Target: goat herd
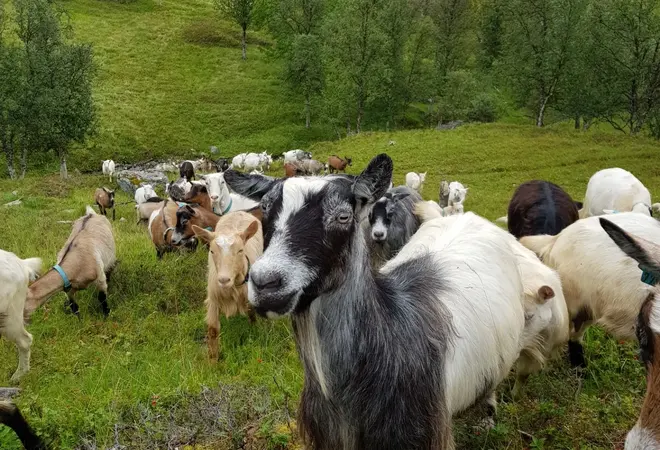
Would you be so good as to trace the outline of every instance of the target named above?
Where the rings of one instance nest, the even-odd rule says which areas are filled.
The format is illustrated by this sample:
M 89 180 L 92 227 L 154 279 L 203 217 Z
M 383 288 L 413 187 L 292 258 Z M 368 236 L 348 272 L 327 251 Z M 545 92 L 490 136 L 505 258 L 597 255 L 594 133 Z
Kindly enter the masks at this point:
M 601 170 L 591 177 L 583 203 L 575 202 L 558 185 L 545 181 L 529 181 L 517 187 L 504 218 L 510 232 L 462 208 L 468 189 L 458 182 L 441 182 L 438 202 L 421 200 L 425 173 L 408 173 L 405 186 L 392 186 L 393 161 L 385 153 L 375 157 L 359 175 L 298 176 L 345 169 L 351 161 L 332 156 L 325 167 L 300 150 L 285 153 L 285 178 L 236 171 L 270 168 L 270 155 L 239 155 L 217 172 L 195 181 L 193 166 L 180 165 L 180 180 L 167 186 L 165 199 L 158 198 L 151 186 L 141 186 L 135 193 L 138 221 L 145 220 L 159 259 L 166 251 L 196 247 L 198 240 L 208 247 L 207 321 L 209 358 L 218 359 L 219 315 L 247 314 L 253 322 L 256 314 L 272 318 L 290 315 L 305 376 L 298 417 L 301 438 L 312 449 L 453 449 L 452 416 L 482 402 L 487 408 L 486 423 L 493 424 L 497 405 L 495 389 L 515 369 L 514 399 L 522 394 L 526 379 L 567 346 L 572 365 L 585 366 L 581 340 L 587 326 L 596 322 L 619 339 L 638 339 L 647 369 L 647 393 L 639 420 L 626 439 L 626 449 L 660 449 L 660 299 L 655 285 L 660 276 L 660 225 L 651 215 L 660 205 L 652 205 L 649 191 L 629 172 L 617 168 Z M 13 381 L 28 371 L 32 338 L 22 323 L 54 293 L 65 290 L 72 311 L 78 313 L 74 293 L 95 284 L 104 314 L 110 313 L 106 298 L 109 275 L 115 262 L 115 245 L 111 224 L 103 215 L 114 203 L 114 192 L 103 188 L 94 193 L 101 215 L 88 206 L 85 215 L 77 220 L 53 267 L 37 279 L 42 262 L 37 258 L 21 260 L 12 253 L 0 251 L 0 332 L 18 345 L 19 363 Z M 0 402 L 0 419 L 12 424 L 25 444 L 38 441 L 14 407 Z

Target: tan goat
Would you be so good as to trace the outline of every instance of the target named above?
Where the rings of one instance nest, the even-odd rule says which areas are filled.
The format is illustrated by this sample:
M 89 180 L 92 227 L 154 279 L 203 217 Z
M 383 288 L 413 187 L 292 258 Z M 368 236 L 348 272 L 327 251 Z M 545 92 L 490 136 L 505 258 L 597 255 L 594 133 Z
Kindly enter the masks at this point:
M 35 281 L 29 288 L 24 314 L 27 318 L 53 295 L 58 292 L 64 290 L 67 295 L 69 305 L 73 313 L 78 314 L 78 306 L 74 299 L 75 293 L 95 284 L 98 290 L 98 298 L 105 316 L 109 315 L 109 308 L 107 302 L 107 280 L 116 261 L 115 243 L 111 225 L 106 217 L 96 214 L 91 207 L 87 206 L 86 215 L 74 221 L 72 232 L 57 256 L 57 263 L 44 275 Z
M 220 217 L 213 233 L 197 226 L 192 226 L 197 237 L 209 245 L 207 297 L 205 301 L 207 307 L 208 345 L 209 358 L 214 362 L 218 359 L 219 352 L 218 345 L 218 338 L 220 331 L 219 313 L 223 313 L 228 318 L 236 314 L 248 314 L 250 321 L 254 322 L 254 313 L 247 303 L 247 284 L 250 267 L 263 252 L 263 239 L 261 222 L 253 215 L 242 211 L 236 211 Z
M 114 191 L 104 187 L 96 189 L 95 194 L 95 201 L 98 207 L 101 214 L 105 216 L 107 209 L 112 209 L 112 216 L 113 222 L 115 219 L 115 207 Z
M 137 225 L 144 221 L 148 221 L 152 214 L 154 212 L 162 208 L 164 204 L 164 200 L 159 202 L 145 202 L 135 206 L 136 207 Z

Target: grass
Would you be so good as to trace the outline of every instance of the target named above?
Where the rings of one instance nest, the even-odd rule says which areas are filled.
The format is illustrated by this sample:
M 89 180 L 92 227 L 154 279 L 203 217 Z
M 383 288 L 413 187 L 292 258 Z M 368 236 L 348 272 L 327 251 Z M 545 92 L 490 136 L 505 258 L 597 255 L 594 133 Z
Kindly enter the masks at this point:
M 330 138 L 329 130 L 322 127 L 304 128 L 303 103 L 284 88 L 280 75 L 280 63 L 264 51 L 272 45 L 270 38 L 258 32 L 249 32 L 247 61 L 241 61 L 239 26 L 220 19 L 212 0 L 140 0 L 123 3 L 109 0 L 63 0 L 58 3 L 69 15 L 76 40 L 92 43 L 98 67 L 94 93 L 99 110 L 99 131 L 86 145 L 72 149 L 69 162 L 72 169 L 97 170 L 101 160 L 109 158 L 122 162 L 187 155 L 207 151 L 211 145 L 217 145 L 222 156 L 233 155 L 243 151 L 280 151 L 300 147 L 317 140 Z
M 104 321 L 92 292 L 78 293 L 81 320 L 64 313 L 64 294 L 59 294 L 35 314 L 28 329 L 34 336 L 32 370 L 21 382 L 19 405 L 38 432 L 55 442 L 57 448 L 107 448 L 118 442 L 130 448 L 161 448 L 190 445 L 200 448 L 296 448 L 295 434 L 286 423 L 294 415 L 303 378 L 288 321 L 259 321 L 252 327 L 244 316 L 222 321 L 223 360 L 214 366 L 206 360 L 204 311 L 206 256 L 204 250 L 185 255 L 169 254 L 158 262 L 144 227 L 135 225 L 132 204 L 119 205 L 114 226 L 119 264 L 110 283 L 111 316 Z M 660 150 L 657 142 L 600 132 L 576 133 L 562 128 L 545 130 L 510 124 L 468 125 L 449 132 L 421 131 L 364 134 L 344 141 L 316 144 L 311 149 L 321 161 L 331 152 L 353 157 L 352 173 L 357 173 L 375 153 L 386 152 L 395 160 L 395 183 L 401 183 L 407 170 L 429 171 L 423 196 L 435 200 L 440 179 L 460 180 L 469 186 L 466 208 L 493 220 L 503 214 L 516 184 L 535 177 L 555 181 L 580 200 L 590 175 L 600 168 L 619 166 L 634 172 L 655 195 L 660 197 L 660 171 L 654 163 Z M 469 411 L 456 421 L 455 432 L 460 449 L 601 449 L 622 448 L 623 439 L 636 420 L 645 386 L 644 370 L 636 360 L 636 344 L 617 342 L 595 327 L 587 333 L 586 347 L 589 369 L 581 379 L 562 361 L 556 361 L 542 373 L 531 377 L 524 399 L 515 403 L 508 394 L 513 380 L 505 381 L 499 391 L 501 400 L 496 429 L 485 432 L 474 427 L 481 417 Z M 108 181 L 96 175 L 76 176 L 66 183 L 51 175 L 19 181 L 0 180 L 0 204 L 19 198 L 25 203 L 11 209 L 0 206 L 3 248 L 24 257 L 41 256 L 49 266 L 70 232 L 70 226 L 56 221 L 76 219 L 92 199 L 94 188 Z M 0 342 L 0 386 L 7 385 L 17 362 L 15 347 L 4 340 Z M 14 436 L 0 428 L 0 448 L 19 448 Z M 118 203 L 131 201 L 120 193 Z

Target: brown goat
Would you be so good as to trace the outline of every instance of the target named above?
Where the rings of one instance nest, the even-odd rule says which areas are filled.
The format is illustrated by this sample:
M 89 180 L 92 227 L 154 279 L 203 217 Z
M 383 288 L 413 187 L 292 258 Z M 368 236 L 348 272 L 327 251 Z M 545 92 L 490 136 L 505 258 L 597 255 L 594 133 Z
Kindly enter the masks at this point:
M 250 321 L 254 322 L 254 313 L 247 303 L 247 284 L 250 267 L 263 252 L 263 239 L 261 223 L 251 214 L 241 211 L 237 211 L 222 216 L 217 223 L 214 232 L 208 231 L 197 226 L 192 227 L 197 237 L 209 245 L 207 297 L 205 301 L 207 307 L 208 347 L 209 357 L 213 363 L 219 358 L 218 340 L 220 329 L 219 313 L 223 313 L 228 318 L 238 313 L 243 314 L 248 314 Z
M 148 227 L 149 233 L 156 250 L 157 259 L 161 259 L 164 253 L 175 250 L 177 248 L 182 248 L 195 249 L 197 244 L 196 239 L 192 238 L 181 241 L 179 245 L 175 246 L 172 242 L 172 237 L 176 224 L 177 218 L 176 214 L 179 208 L 186 205 L 185 203 L 178 203 L 171 200 L 166 200 L 160 210 L 154 212 L 150 217 Z
M 345 157 L 345 159 L 340 158 L 336 155 L 333 155 L 328 158 L 328 169 L 330 173 L 338 172 L 341 171 L 345 171 L 347 166 L 351 166 L 352 162 L 351 158 Z
M 200 206 L 185 205 L 179 208 L 176 212 L 176 224 L 171 236 L 171 243 L 175 246 L 179 246 L 186 242 L 195 236 L 193 229 L 193 225 L 210 231 L 214 229 L 220 217 L 207 209 Z
M 208 211 L 213 212 L 212 202 L 208 191 L 207 187 L 201 184 L 193 184 L 190 190 L 184 197 L 183 200 L 186 203 L 193 204 L 197 204 Z
M 603 228 L 622 251 L 637 262 L 642 270 L 642 282 L 655 285 L 655 289 L 648 297 L 642 306 L 637 320 L 636 333 L 641 349 L 641 356 L 647 370 L 647 389 L 640 416 L 635 426 L 628 434 L 625 445 L 625 449 L 632 450 L 655 449 L 660 448 L 660 287 L 658 283 L 660 279 L 660 246 L 647 240 L 631 235 L 615 224 L 605 218 L 600 218 L 600 223 Z
M 106 212 L 107 209 L 112 209 L 112 216 L 113 222 L 115 219 L 115 210 L 114 208 L 115 204 L 114 195 L 115 195 L 114 191 L 104 187 L 96 189 L 95 194 L 95 201 L 99 208 L 100 213 L 105 216 L 107 215 Z
M 6 425 L 15 432 L 25 449 L 30 450 L 46 450 L 48 447 L 34 432 L 23 416 L 18 408 L 13 402 L 5 400 L 0 400 L 0 424 L 4 424 Z
M 116 261 L 115 243 L 111 225 L 107 218 L 96 214 L 91 207 L 87 206 L 85 215 L 74 222 L 72 232 L 57 256 L 57 264 L 30 286 L 24 312 L 26 319 L 54 294 L 63 290 L 67 293 L 69 306 L 74 314 L 78 314 L 78 306 L 74 299 L 75 293 L 95 284 L 98 290 L 98 298 L 105 316 L 109 315 L 109 308 L 107 302 L 107 281 Z M 68 279 L 68 284 L 55 267 L 59 267 Z
M 286 179 L 287 178 L 296 176 L 301 175 L 305 174 L 304 173 L 302 169 L 297 162 L 288 162 L 284 164 L 284 170 Z

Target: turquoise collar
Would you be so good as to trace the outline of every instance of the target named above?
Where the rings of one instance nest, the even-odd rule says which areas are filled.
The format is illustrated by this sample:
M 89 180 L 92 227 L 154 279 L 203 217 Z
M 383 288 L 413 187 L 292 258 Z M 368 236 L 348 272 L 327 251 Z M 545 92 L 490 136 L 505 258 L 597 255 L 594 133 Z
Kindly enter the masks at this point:
M 658 282 L 658 281 L 654 276 L 653 274 L 648 271 L 643 267 L 642 268 L 641 264 L 637 266 L 642 270 L 642 272 L 641 281 L 648 285 L 655 286 Z
M 216 212 L 215 208 L 213 208 L 214 215 L 215 214 L 221 216 L 226 214 L 231 208 L 233 203 L 233 200 L 230 196 L 230 201 L 227 207 L 221 212 L 220 213 Z
M 59 264 L 53 265 L 53 269 L 59 274 L 62 279 L 64 283 L 64 292 L 68 292 L 71 288 L 72 286 L 66 274 L 62 268 Z

